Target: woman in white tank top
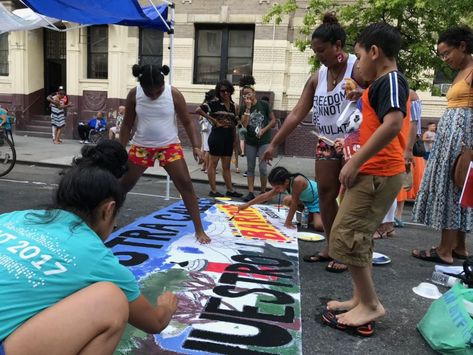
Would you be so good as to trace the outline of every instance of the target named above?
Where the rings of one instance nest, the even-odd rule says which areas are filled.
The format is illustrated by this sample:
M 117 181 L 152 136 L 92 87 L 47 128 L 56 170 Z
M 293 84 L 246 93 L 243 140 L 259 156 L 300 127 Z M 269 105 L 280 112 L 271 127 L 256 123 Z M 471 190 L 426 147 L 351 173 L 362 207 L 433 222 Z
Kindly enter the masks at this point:
M 154 166 L 156 159 L 169 175 L 181 196 L 195 227 L 196 239 L 201 243 L 209 243 L 210 239 L 206 234 L 202 226 L 197 197 L 194 191 L 187 165 L 184 159 L 183 152 L 178 135 L 176 116 L 183 125 L 192 144 L 194 158 L 202 161 L 202 154 L 199 145 L 198 133 L 188 115 L 186 103 L 184 98 L 180 91 L 164 83 L 164 76 L 169 73 L 169 67 L 153 65 L 134 65 L 132 69 L 140 84 L 135 88 L 131 89 L 126 99 L 125 116 L 121 126 L 120 135 L 120 141 L 126 148 L 132 129 L 135 125 L 135 132 L 131 141 L 132 145 L 129 151 L 129 169 L 120 181 L 126 192 L 131 190 L 147 168 Z
M 308 79 L 298 102 L 286 119 L 264 154 L 263 159 L 271 160 L 278 147 L 306 116 L 313 110 L 313 122 L 319 135 L 327 139 L 317 141 L 315 173 L 320 201 L 320 209 L 327 242 L 326 248 L 318 253 L 304 257 L 305 261 L 312 262 L 331 261 L 325 270 L 333 272 L 341 272 L 346 270 L 347 266 L 331 259 L 328 254 L 329 233 L 338 210 L 337 198 L 340 189 L 339 174 L 342 167 L 342 155 L 336 152 L 331 143 L 335 138 L 343 137 L 344 127 L 338 128 L 336 121 L 348 100 L 357 100 L 361 95 L 360 90 L 354 90 L 347 98 L 344 89 L 344 78 L 351 78 L 363 86 L 363 82 L 356 68 L 356 58 L 343 51 L 346 34 L 333 13 L 325 13 L 322 25 L 316 28 L 312 36 L 311 47 L 321 64 L 321 68 Z

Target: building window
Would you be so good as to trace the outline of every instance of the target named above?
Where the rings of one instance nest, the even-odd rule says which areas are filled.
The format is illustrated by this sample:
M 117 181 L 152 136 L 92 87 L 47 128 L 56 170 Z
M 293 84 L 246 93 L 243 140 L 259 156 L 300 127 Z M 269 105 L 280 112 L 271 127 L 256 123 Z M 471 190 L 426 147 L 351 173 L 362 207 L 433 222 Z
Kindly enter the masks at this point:
M 88 37 L 87 44 L 87 78 L 100 79 L 108 79 L 108 26 L 104 26 L 94 26 L 88 27 L 87 33 Z
M 163 32 L 159 30 L 150 28 L 141 28 L 139 36 L 139 65 L 151 64 L 155 64 L 161 66 L 163 59 Z
M 447 92 L 451 86 L 455 76 L 455 72 L 444 64 L 440 69 L 435 70 L 433 82 L 431 89 L 431 94 L 434 96 L 446 96 Z
M 8 39 L 8 33 L 4 33 L 0 35 L 0 76 L 8 76 L 9 74 L 9 69 L 8 56 L 9 52 Z
M 248 26 L 230 25 L 226 26 L 196 25 L 196 36 L 194 78 L 194 83 L 199 84 L 215 84 L 220 80 L 227 79 L 236 84 L 242 75 L 252 75 L 253 54 L 254 32 L 254 26 Z

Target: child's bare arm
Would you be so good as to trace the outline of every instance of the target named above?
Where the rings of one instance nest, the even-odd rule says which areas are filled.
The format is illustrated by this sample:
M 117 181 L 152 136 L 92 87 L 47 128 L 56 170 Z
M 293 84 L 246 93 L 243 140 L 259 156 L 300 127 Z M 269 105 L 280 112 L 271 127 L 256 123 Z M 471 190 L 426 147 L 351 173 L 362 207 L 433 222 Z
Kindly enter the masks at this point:
M 366 161 L 375 155 L 398 135 L 402 127 L 404 116 L 403 112 L 397 110 L 395 111 L 391 111 L 384 116 L 383 122 L 381 125 L 373 134 L 369 139 L 351 159 L 345 164 L 340 173 L 340 181 L 344 186 L 348 188 L 352 187 L 354 183 L 359 170 Z
M 168 291 L 159 296 L 156 302 L 156 306 L 151 305 L 149 301 L 142 295 L 141 295 L 134 301 L 130 303 L 129 320 L 130 324 L 150 334 L 160 333 L 169 323 L 173 314 L 174 314 L 177 308 L 177 297 L 172 293 Z

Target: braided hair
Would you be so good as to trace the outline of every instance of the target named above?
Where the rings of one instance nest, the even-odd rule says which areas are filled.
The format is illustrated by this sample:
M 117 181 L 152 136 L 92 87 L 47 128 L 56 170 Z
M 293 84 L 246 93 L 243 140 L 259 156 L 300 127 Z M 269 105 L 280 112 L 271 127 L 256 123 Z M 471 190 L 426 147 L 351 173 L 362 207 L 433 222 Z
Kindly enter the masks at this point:
M 138 78 L 138 80 L 142 86 L 147 87 L 161 87 L 164 83 L 164 76 L 168 75 L 171 69 L 166 65 L 161 66 L 154 64 L 149 64 L 141 65 L 135 64 L 132 68 L 132 72 L 133 76 Z
M 268 180 L 270 184 L 283 185 L 286 181 L 293 177 L 299 176 L 304 176 L 303 174 L 299 173 L 297 173 L 291 174 L 286 168 L 282 167 L 276 167 L 271 170 L 271 171 L 268 176 Z

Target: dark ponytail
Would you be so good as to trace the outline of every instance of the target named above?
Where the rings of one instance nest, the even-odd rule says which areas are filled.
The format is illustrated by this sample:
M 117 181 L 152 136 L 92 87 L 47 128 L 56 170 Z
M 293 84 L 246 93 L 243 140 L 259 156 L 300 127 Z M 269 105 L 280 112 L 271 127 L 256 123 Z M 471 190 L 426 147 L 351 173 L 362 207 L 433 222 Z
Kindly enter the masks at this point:
M 102 203 L 108 200 L 112 200 L 116 202 L 116 207 L 115 214 L 120 209 L 124 202 L 126 194 L 120 184 L 118 179 L 127 171 L 127 154 L 125 149 L 118 141 L 102 140 L 95 146 L 84 146 L 81 152 L 83 157 L 74 159 L 72 166 L 62 177 L 54 197 L 54 204 L 53 208 L 66 210 L 74 213 L 78 215 L 82 218 L 93 222 L 95 219 L 95 211 Z
M 299 173 L 293 174 L 290 173 L 286 168 L 282 167 L 274 167 L 270 172 L 268 176 L 268 180 L 270 184 L 274 184 L 281 185 L 283 184 L 292 177 L 300 175 Z
M 346 39 L 346 33 L 342 26 L 339 23 L 335 13 L 333 12 L 326 12 L 323 17 L 322 24 L 315 29 L 312 35 L 312 40 L 316 38 L 321 40 L 323 42 L 330 42 L 331 44 L 335 44 L 337 40 L 340 40 L 342 48 L 344 46 Z
M 82 156 L 74 159 L 72 165 L 80 167 L 93 166 L 97 166 L 108 171 L 118 179 L 122 177 L 126 173 L 128 166 L 127 164 L 128 158 L 127 152 L 119 142 L 115 140 L 102 140 L 96 145 L 84 145 L 81 151 Z
M 153 64 L 149 64 L 141 65 L 135 64 L 132 68 L 132 72 L 133 76 L 137 78 L 141 85 L 147 87 L 161 87 L 164 83 L 164 76 L 168 75 L 171 69 L 166 65 L 160 66 Z

